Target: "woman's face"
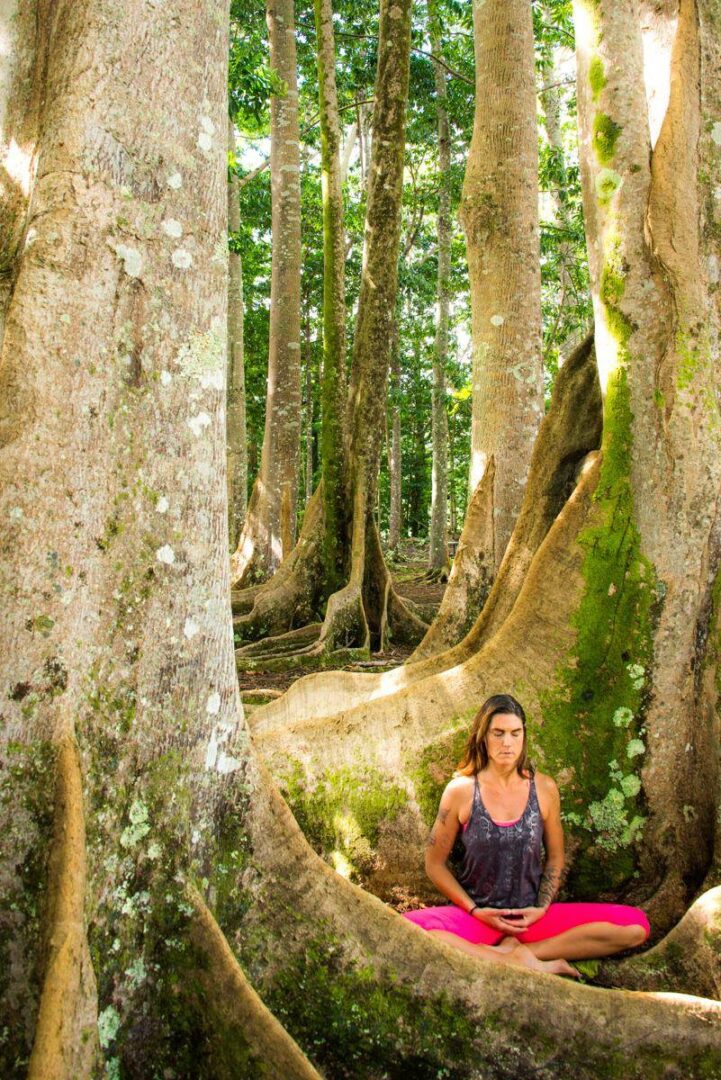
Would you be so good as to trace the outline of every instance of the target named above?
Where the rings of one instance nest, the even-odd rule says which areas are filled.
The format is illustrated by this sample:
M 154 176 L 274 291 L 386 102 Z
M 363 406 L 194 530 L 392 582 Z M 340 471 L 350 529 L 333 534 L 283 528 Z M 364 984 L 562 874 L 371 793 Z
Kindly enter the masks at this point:
M 525 738 L 521 718 L 513 714 L 499 713 L 492 717 L 486 734 L 485 741 L 489 759 L 502 768 L 514 767 L 521 755 Z

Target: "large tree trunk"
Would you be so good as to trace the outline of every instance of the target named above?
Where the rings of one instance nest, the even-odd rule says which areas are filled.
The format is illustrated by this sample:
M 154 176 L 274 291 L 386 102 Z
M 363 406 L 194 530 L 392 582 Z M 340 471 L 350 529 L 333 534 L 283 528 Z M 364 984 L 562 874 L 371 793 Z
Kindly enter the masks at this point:
M 20 258 L 0 368 L 3 384 L 17 378 L 30 401 L 2 437 L 2 570 L 10 582 L 0 662 L 3 700 L 2 915 L 3 1075 L 41 1077 L 82 1080 L 98 1075 L 211 1077 L 344 1075 L 372 1080 L 390 1071 L 500 1080 L 527 1075 L 590 1078 L 617 1061 L 631 1080 L 655 1080 L 674 1068 L 694 1079 L 719 1068 L 719 1011 L 717 1003 L 599 991 L 473 961 L 413 927 L 325 866 L 309 849 L 251 746 L 238 697 L 229 620 L 224 416 L 225 306 L 226 166 L 225 162 L 227 22 L 211 3 L 163 9 L 83 0 L 55 25 L 44 92 L 46 108 L 31 216 L 37 239 Z M 188 226 L 183 245 L 160 228 L 169 219 Z
M 450 175 L 451 159 L 450 132 L 447 111 L 446 71 L 438 60 L 434 60 L 438 137 L 438 161 L 439 199 L 437 223 L 438 269 L 437 285 L 438 307 L 435 347 L 433 361 L 432 420 L 432 494 L 429 563 L 430 574 L 446 581 L 449 571 L 447 540 L 448 462 L 448 422 L 445 397 L 445 370 L 448 353 L 449 325 L 449 282 L 451 255 Z M 441 55 L 440 31 L 432 4 L 428 12 L 434 22 L 431 43 L 432 53 Z
M 229 538 L 231 550 L 235 549 L 247 511 L 247 482 L 248 476 L 244 353 L 244 315 L 242 262 L 236 239 L 229 252 L 228 320 L 227 439 L 228 473 Z M 233 168 L 228 183 L 228 231 L 237 238 L 240 228 L 239 184 L 237 174 Z M 236 148 L 233 122 L 228 120 L 229 147 L 234 153 Z
M 471 295 L 473 352 L 471 456 L 468 512 L 461 540 L 463 557 L 455 561 L 450 580 L 461 578 L 458 598 L 465 602 L 444 616 L 444 637 L 458 641 L 477 615 L 498 571 L 521 505 L 535 436 L 543 412 L 537 174 L 537 147 L 533 34 L 530 4 L 525 0 L 474 2 L 474 35 L 476 62 L 476 106 L 473 134 L 466 170 L 460 214 L 466 235 Z
M 271 97 L 272 262 L 269 355 L 264 437 L 260 469 L 252 491 L 244 526 L 231 565 L 232 581 L 237 587 L 268 579 L 293 548 L 299 471 L 301 408 L 300 311 L 301 238 L 300 205 L 300 142 L 293 0 L 267 0 L 267 17 L 270 45 L 270 63 L 285 87 L 285 92 Z
M 719 545 L 717 513 L 721 467 L 717 377 L 714 367 L 718 327 L 717 294 L 709 288 L 719 257 L 716 225 L 708 219 L 710 162 L 718 152 L 712 131 L 700 123 L 719 98 L 717 43 L 706 5 L 681 4 L 668 109 L 654 149 L 649 144 L 638 9 L 608 2 L 582 8 L 578 17 L 578 91 L 585 208 L 596 320 L 596 351 L 604 398 L 603 452 L 582 466 L 574 493 L 533 553 L 528 538 L 543 536 L 530 518 L 519 525 L 500 587 L 509 583 L 510 604 L 500 590 L 465 640 L 455 648 L 381 677 L 344 677 L 329 704 L 327 676 L 309 677 L 275 706 L 268 705 L 253 717 L 264 747 L 280 776 L 288 759 L 302 754 L 310 777 L 349 762 L 361 774 L 364 762 L 405 781 L 423 810 L 430 815 L 463 745 L 467 718 L 487 694 L 506 688 L 524 701 L 530 714 L 534 753 L 561 782 L 571 855 L 570 896 L 628 897 L 644 903 L 657 935 L 677 920 L 704 879 L 711 859 L 718 801 L 715 673 L 718 653 L 715 626 Z M 542 459 L 527 499 L 573 475 L 573 459 L 551 470 Z M 563 438 L 548 440 L 548 455 L 563 449 Z M 544 500 L 539 500 L 537 527 L 542 526 Z

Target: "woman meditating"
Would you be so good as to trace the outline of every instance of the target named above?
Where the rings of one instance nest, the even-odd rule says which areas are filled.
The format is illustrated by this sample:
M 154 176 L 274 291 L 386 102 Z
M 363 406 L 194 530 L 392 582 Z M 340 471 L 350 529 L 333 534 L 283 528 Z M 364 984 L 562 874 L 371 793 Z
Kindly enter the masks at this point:
M 442 796 L 437 817 L 428 841 L 425 864 L 429 878 L 452 903 L 405 913 L 407 919 L 469 953 L 492 961 L 522 965 L 559 974 L 579 974 L 567 961 L 606 956 L 644 943 L 651 929 L 643 911 L 627 905 L 600 903 L 554 903 L 565 865 L 559 791 L 551 777 L 535 772 L 527 757 L 525 713 L 519 702 L 509 695 L 494 695 L 484 703 L 474 720 L 464 757 Z M 455 877 L 446 864 L 460 830 L 463 860 Z

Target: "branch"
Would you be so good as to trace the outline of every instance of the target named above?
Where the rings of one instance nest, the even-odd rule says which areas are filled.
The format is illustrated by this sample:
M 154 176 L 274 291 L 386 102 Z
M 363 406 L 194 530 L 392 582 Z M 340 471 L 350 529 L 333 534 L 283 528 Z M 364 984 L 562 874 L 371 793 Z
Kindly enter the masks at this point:
M 244 187 L 269 167 L 270 163 L 270 156 L 263 163 L 247 174 L 239 178 L 238 183 L 238 187 L 242 189 Z M 351 109 L 355 109 L 360 105 L 372 103 L 375 99 L 371 97 L 339 107 L 338 112 L 341 113 Z M 300 135 L 301 139 L 311 132 L 320 122 L 320 113 L 305 127 L 301 130 Z

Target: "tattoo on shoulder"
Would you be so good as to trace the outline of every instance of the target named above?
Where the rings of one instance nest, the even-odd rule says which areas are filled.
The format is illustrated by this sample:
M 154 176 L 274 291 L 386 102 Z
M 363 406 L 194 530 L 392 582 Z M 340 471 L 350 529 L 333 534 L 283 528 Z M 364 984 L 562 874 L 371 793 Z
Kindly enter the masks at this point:
M 449 809 L 439 809 L 438 816 L 438 821 L 443 825 L 445 825 L 447 819 L 449 814 Z

